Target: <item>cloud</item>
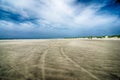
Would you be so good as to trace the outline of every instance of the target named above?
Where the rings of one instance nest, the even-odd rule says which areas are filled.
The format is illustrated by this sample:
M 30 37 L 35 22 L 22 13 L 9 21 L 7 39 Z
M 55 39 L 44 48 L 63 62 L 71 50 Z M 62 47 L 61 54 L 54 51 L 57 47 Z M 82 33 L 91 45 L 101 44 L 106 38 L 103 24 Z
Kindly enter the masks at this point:
M 16 0 L 18 1 L 10 0 L 1 0 L 0 7 L 0 13 L 3 15 L 0 17 L 0 21 L 3 27 L 0 28 L 5 28 L 11 30 L 17 30 L 26 31 L 26 32 L 31 30 L 34 31 L 38 32 L 38 34 L 41 33 L 59 33 L 59 31 L 69 31 L 67 33 L 71 32 L 71 34 L 76 34 L 78 33 L 74 33 L 74 31 L 83 29 L 83 28 L 87 30 L 91 28 L 91 29 L 96 28 L 103 27 L 103 29 L 107 27 L 119 25 L 120 23 L 117 21 L 120 20 L 118 15 L 117 15 L 112 12 L 113 14 L 111 14 L 110 10 L 107 11 L 103 13 L 102 12 L 101 10 L 111 2 L 111 0 L 107 0 L 103 1 L 99 0 L 61 0 Z M 73 32 L 70 31 L 74 30 Z M 62 33 L 64 33 L 63 36 L 65 33 L 65 32 Z
M 31 22 L 21 23 L 17 24 L 19 23 L 9 22 L 4 20 L 0 20 L 1 25 L 0 29 L 8 30 L 17 31 L 28 31 L 34 29 L 35 29 L 35 25 L 32 23 Z

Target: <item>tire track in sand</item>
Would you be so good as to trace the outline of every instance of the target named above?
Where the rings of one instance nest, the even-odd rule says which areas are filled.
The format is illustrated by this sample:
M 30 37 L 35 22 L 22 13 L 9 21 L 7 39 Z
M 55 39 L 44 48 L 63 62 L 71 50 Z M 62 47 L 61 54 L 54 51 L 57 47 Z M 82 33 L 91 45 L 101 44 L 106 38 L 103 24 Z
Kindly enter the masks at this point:
M 60 52 L 63 57 L 67 60 L 73 64 L 77 67 L 81 68 L 82 72 L 83 71 L 93 78 L 97 80 L 101 80 L 100 79 L 90 72 L 84 68 L 82 67 L 74 61 L 68 56 L 65 54 L 64 49 L 60 47 L 59 50 L 60 48 Z
M 48 50 L 49 49 L 45 50 L 41 56 L 41 60 L 40 58 L 41 64 L 42 76 L 42 80 L 46 80 L 45 77 L 45 58 L 48 52 Z

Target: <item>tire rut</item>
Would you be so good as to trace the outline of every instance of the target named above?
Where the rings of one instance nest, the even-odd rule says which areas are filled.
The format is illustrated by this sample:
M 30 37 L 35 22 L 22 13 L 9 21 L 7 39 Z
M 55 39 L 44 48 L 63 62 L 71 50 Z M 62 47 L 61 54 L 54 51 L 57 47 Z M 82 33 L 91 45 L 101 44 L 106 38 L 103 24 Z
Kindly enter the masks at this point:
M 45 50 L 41 56 L 41 60 L 40 58 L 41 64 L 42 76 L 42 80 L 46 80 L 45 77 L 45 58 L 48 52 L 48 50 L 49 49 Z
M 100 79 L 90 72 L 84 68 L 82 67 L 74 61 L 68 56 L 65 54 L 64 49 L 60 47 L 59 50 L 60 48 L 60 52 L 63 57 L 67 60 L 73 64 L 74 64 L 74 66 L 78 67 L 83 71 L 93 78 L 97 80 L 101 80 Z

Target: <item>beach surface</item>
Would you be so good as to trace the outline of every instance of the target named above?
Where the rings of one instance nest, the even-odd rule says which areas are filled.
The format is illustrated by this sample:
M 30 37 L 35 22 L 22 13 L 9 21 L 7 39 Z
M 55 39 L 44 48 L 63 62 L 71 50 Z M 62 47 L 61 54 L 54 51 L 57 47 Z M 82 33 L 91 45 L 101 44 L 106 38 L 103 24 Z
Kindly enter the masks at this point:
M 0 80 L 120 80 L 120 40 L 99 40 L 95 39 L 91 40 L 87 39 L 28 39 L 24 40 L 20 39 L 22 40 L 0 40 Z

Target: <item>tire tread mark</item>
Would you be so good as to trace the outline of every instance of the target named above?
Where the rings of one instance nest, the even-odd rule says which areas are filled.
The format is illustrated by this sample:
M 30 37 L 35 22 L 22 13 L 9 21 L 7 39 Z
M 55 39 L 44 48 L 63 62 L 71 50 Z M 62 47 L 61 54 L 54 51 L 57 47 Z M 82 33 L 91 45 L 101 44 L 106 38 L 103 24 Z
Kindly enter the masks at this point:
M 97 80 L 101 80 L 100 79 L 90 72 L 84 68 L 82 67 L 74 61 L 68 56 L 66 55 L 63 49 L 64 48 L 60 48 L 60 52 L 63 57 L 67 59 L 65 60 L 67 60 L 73 64 L 77 67 L 81 68 L 81 70 L 85 72 L 91 76 L 93 78 Z
M 42 55 L 40 61 L 41 59 L 42 66 L 41 64 L 42 74 L 42 80 L 46 80 L 45 77 L 45 58 L 47 54 L 48 50 L 45 50 Z

